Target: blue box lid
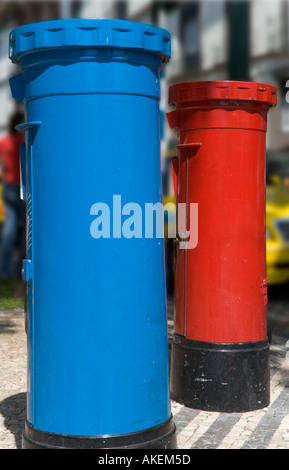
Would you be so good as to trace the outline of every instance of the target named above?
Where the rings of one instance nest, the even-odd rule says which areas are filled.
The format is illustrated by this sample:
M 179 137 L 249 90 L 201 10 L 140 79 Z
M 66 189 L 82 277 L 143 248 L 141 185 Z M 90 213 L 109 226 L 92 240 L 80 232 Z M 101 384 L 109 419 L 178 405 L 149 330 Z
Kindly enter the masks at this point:
M 12 62 L 19 63 L 24 54 L 53 48 L 74 47 L 100 47 L 133 49 L 143 51 L 149 51 L 160 55 L 163 61 L 167 61 L 170 56 L 170 33 L 164 29 L 152 25 L 125 20 L 107 19 L 65 19 L 39 22 L 21 26 L 11 31 L 9 37 L 9 56 Z

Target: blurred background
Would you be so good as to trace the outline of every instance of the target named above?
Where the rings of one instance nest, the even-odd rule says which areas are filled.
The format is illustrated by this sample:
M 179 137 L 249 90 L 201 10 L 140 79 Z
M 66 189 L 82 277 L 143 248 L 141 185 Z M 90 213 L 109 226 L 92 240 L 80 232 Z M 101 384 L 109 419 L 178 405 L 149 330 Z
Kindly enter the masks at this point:
M 286 284 L 289 280 L 289 104 L 286 100 L 286 94 L 289 90 L 289 0 L 264 0 L 236 1 L 216 0 L 186 1 L 120 0 L 87 0 L 19 1 L 0 1 L 0 159 L 3 171 L 5 164 L 5 144 L 1 153 L 1 144 L 10 132 L 11 119 L 18 111 L 22 112 L 21 106 L 12 100 L 8 81 L 11 76 L 18 73 L 17 67 L 8 59 L 8 34 L 14 28 L 23 24 L 52 19 L 69 18 L 110 18 L 127 19 L 157 25 L 170 31 L 172 38 L 172 58 L 162 71 L 161 102 L 161 145 L 164 198 L 164 203 L 170 203 L 172 213 L 175 209 L 171 169 L 171 159 L 176 138 L 166 123 L 165 114 L 167 110 L 168 88 L 172 83 L 197 80 L 235 79 L 270 83 L 278 88 L 278 106 L 269 113 L 269 125 L 267 137 L 267 271 L 269 285 Z M 0 309 L 23 305 L 23 287 L 20 280 L 19 263 L 24 235 L 23 220 L 19 215 L 17 234 L 13 240 L 13 265 L 9 274 L 3 275 L 0 284 Z M 168 292 L 173 292 L 173 244 L 167 239 Z M 5 220 L 9 217 L 4 196 L 1 200 L 2 185 L 0 182 L 0 243 L 5 231 Z M 165 222 L 168 231 L 170 217 Z M 5 175 L 2 170 L 2 184 Z

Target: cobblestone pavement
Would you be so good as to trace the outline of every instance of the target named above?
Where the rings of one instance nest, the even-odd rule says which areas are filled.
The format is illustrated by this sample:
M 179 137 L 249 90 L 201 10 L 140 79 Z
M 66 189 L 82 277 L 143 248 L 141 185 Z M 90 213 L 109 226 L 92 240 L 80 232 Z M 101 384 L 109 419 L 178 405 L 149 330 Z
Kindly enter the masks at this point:
M 289 288 L 288 295 L 283 291 L 272 294 L 268 307 L 268 321 L 270 334 L 272 335 L 270 351 L 271 373 L 271 402 L 269 406 L 263 409 L 251 412 L 241 413 L 230 413 L 206 412 L 187 408 L 173 401 L 172 410 L 177 428 L 178 449 L 289 449 L 289 359 L 286 355 L 289 351 Z M 24 328 L 24 315 L 22 310 L 2 311 L 0 313 L 0 360 L 1 366 L 0 375 L 0 449 L 20 449 L 26 411 L 26 336 Z M 172 309 L 169 309 L 168 322 L 170 337 L 173 329 Z
M 24 314 L 22 310 L 2 310 L 0 313 L 0 365 L 1 363 L 0 373 L 0 449 L 12 449 L 21 448 L 22 430 L 23 432 L 26 410 L 26 335 L 24 327 Z

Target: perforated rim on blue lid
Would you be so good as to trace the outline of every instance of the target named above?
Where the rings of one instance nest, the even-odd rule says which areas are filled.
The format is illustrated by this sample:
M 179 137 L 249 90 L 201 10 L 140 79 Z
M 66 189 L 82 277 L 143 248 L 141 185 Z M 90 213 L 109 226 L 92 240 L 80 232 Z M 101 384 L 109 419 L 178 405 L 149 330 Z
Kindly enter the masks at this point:
M 149 51 L 160 54 L 163 61 L 167 61 L 170 56 L 170 33 L 164 29 L 152 25 L 125 20 L 97 19 L 70 19 L 66 20 L 56 20 L 40 22 L 21 26 L 11 31 L 9 38 L 9 57 L 14 62 L 19 63 L 23 55 L 38 50 L 65 47 L 103 47 L 132 49 Z

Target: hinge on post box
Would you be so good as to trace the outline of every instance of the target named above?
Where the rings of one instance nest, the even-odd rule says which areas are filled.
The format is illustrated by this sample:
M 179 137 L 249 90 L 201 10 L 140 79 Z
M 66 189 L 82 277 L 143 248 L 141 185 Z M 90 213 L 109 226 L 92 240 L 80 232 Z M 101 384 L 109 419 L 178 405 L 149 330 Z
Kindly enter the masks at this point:
M 22 261 L 22 270 L 21 275 L 22 273 L 22 279 L 25 281 L 29 281 L 32 277 L 31 260 L 28 260 L 26 259 Z
M 186 249 L 189 241 L 190 232 L 186 231 L 185 233 L 179 232 L 176 235 L 176 242 L 179 247 L 179 249 Z

